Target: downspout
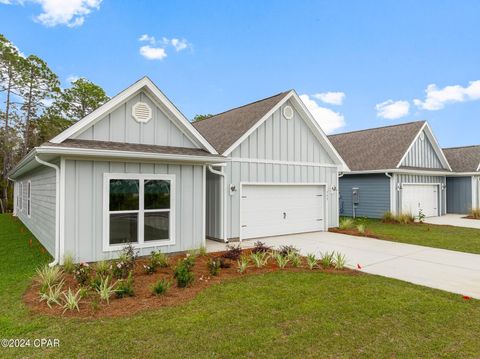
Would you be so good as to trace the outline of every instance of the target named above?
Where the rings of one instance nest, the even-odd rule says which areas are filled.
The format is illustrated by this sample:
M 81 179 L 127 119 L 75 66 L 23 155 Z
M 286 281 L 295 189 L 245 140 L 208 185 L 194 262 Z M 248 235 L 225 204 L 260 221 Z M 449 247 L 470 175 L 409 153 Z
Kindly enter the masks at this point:
M 391 211 L 392 209 L 393 203 L 394 205 L 393 197 L 395 196 L 395 192 L 393 187 L 392 184 L 392 175 L 387 172 L 385 172 L 385 176 L 389 178 L 390 182 L 390 190 L 391 194 L 390 195 L 390 212 L 392 212 L 394 214 L 396 213 L 396 209 L 395 211 Z
M 223 241 L 228 244 L 227 233 L 226 219 L 227 215 L 227 207 L 226 203 L 227 195 L 227 190 L 226 175 L 224 171 L 223 170 L 224 165 L 216 165 L 222 167 L 221 171 L 213 169 L 213 165 L 209 165 L 208 168 L 210 172 L 219 176 L 222 177 L 223 190 L 222 193 L 222 199 L 220 203 L 220 211 L 222 215 L 221 222 L 222 220 L 222 229 Z
M 56 173 L 56 200 L 55 207 L 56 205 L 55 226 L 55 251 L 54 260 L 49 264 L 50 268 L 56 265 L 60 263 L 60 231 L 59 227 L 60 223 L 59 224 L 60 212 L 60 192 L 59 188 L 60 184 L 60 169 L 57 165 L 41 160 L 38 156 L 34 156 L 36 161 L 41 164 L 55 169 Z

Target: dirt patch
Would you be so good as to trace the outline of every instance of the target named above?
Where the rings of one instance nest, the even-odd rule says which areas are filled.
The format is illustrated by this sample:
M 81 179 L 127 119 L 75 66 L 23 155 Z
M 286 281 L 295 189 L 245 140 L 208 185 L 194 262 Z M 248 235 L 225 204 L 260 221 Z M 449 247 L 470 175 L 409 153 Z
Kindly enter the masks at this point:
M 25 303 L 33 313 L 56 316 L 89 318 L 116 317 L 128 316 L 142 311 L 181 304 L 191 300 L 199 293 L 210 286 L 236 278 L 278 271 L 301 272 L 310 271 L 303 262 L 298 268 L 289 266 L 281 270 L 271 258 L 264 268 L 257 268 L 251 263 L 245 273 L 239 274 L 236 261 L 231 261 L 231 268 L 222 268 L 217 276 L 210 275 L 207 265 L 210 258 L 217 257 L 223 253 L 214 253 L 203 256 L 197 256 L 193 270 L 195 278 L 193 284 L 186 288 L 178 288 L 173 277 L 173 270 L 178 260 L 185 258 L 185 255 L 178 255 L 170 257 L 170 267 L 159 269 L 156 273 L 149 275 L 144 272 L 143 265 L 147 263 L 147 259 L 136 260 L 134 272 L 134 296 L 122 298 L 111 297 L 109 304 L 100 301 L 97 294 L 93 292 L 81 300 L 79 305 L 80 311 L 67 311 L 63 312 L 63 308 L 54 304 L 50 309 L 46 303 L 39 301 L 39 285 L 33 281 L 22 297 Z M 151 285 L 162 278 L 171 279 L 173 284 L 163 296 L 156 296 L 151 293 Z M 355 275 L 359 273 L 350 269 L 339 270 L 318 268 L 313 271 L 349 275 Z M 75 293 L 80 287 L 72 275 L 65 275 L 65 289 L 71 288 Z M 243 254 L 249 254 L 250 250 L 244 250 Z
M 477 218 L 469 215 L 461 218 L 466 219 L 480 220 L 480 218 Z
M 364 233 L 359 232 L 356 228 L 347 229 L 331 228 L 330 227 L 329 232 L 330 232 L 343 234 L 355 236 L 372 238 L 377 239 L 382 239 L 381 237 L 376 235 L 372 232 L 370 230 L 366 229 Z

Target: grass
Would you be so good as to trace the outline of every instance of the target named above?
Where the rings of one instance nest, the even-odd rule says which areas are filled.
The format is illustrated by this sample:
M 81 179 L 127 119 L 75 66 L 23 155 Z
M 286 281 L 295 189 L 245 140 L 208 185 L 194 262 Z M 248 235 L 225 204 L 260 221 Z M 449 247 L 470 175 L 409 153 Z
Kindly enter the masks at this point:
M 359 218 L 355 220 L 356 225 L 363 224 L 368 231 L 374 235 L 386 240 L 419 245 L 465 252 L 480 254 L 480 230 L 476 229 L 450 226 L 446 226 L 426 224 L 412 224 L 384 223 L 380 220 L 374 219 Z
M 0 348 L 0 357 L 17 358 L 97 357 L 116 358 L 132 357 L 157 358 L 197 357 L 202 358 L 248 357 L 442 357 L 477 357 L 480 350 L 478 331 L 480 327 L 480 301 L 466 301 L 460 296 L 371 275 L 326 274 L 318 271 L 298 272 L 278 272 L 262 275 L 248 276 L 211 287 L 186 304 L 143 313 L 125 318 L 88 320 L 31 315 L 21 301 L 22 294 L 34 275 L 36 267 L 49 261 L 48 257 L 40 252 L 36 240 L 30 248 L 28 241 L 32 236 L 27 231 L 20 233 L 21 224 L 5 215 L 0 215 L 0 332 L 2 338 L 60 338 L 60 348 L 37 349 L 33 348 L 13 349 Z

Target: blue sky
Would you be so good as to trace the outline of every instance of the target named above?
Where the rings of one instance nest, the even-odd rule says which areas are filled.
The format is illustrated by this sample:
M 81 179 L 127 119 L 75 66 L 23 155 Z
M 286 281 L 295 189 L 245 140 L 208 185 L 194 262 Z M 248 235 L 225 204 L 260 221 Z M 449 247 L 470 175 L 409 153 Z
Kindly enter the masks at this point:
M 480 15 L 480 1 L 292 1 L 155 1 L 83 0 L 0 0 L 0 31 L 26 54 L 35 54 L 45 59 L 66 85 L 71 77 L 85 77 L 99 84 L 112 96 L 142 76 L 148 75 L 189 119 L 198 113 L 215 113 L 293 88 L 299 93 L 326 130 L 340 132 L 417 120 L 428 120 L 442 146 L 456 146 L 480 143 L 480 27 L 477 22 Z

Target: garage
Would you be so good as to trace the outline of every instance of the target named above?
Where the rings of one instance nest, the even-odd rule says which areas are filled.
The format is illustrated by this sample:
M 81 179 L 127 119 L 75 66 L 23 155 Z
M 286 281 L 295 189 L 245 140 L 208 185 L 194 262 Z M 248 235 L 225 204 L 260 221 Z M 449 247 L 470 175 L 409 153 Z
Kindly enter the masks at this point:
M 402 187 L 402 213 L 410 213 L 416 216 L 420 215 L 419 214 L 420 209 L 426 217 L 431 217 L 438 216 L 439 200 L 438 190 L 439 186 L 438 184 L 406 184 L 404 183 Z
M 241 189 L 240 218 L 240 238 L 244 239 L 305 232 L 322 231 L 326 229 L 325 207 L 326 208 L 325 184 L 296 184 L 292 185 L 272 184 L 242 184 Z

